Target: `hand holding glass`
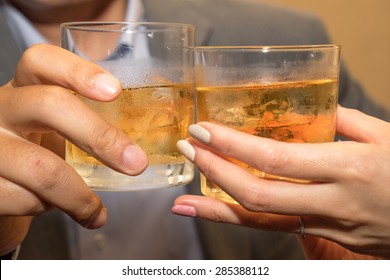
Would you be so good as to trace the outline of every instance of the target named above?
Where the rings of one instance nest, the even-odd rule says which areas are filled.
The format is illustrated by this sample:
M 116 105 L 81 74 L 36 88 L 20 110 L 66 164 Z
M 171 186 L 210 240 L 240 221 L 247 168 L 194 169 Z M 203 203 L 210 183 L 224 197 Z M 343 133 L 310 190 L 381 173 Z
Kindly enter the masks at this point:
M 91 188 L 102 190 L 135 190 L 181 186 L 191 181 L 193 177 L 193 165 L 180 154 L 176 147 L 176 142 L 187 137 L 188 126 L 194 122 L 194 84 L 193 61 L 194 27 L 189 25 L 164 23 L 96 22 L 86 22 L 82 23 L 67 23 L 62 25 L 62 47 L 69 50 L 86 59 L 92 61 L 106 69 L 121 81 L 123 89 L 119 97 L 111 102 L 98 102 L 79 96 L 106 120 L 123 131 L 147 153 L 150 165 L 142 175 L 132 177 L 117 172 L 105 166 L 97 160 L 70 142 L 66 146 L 66 160 L 82 177 Z
M 196 47 L 197 121 L 206 121 L 224 125 L 257 136 L 271 138 L 279 141 L 316 143 L 333 141 L 335 135 L 339 69 L 340 47 L 333 45 L 317 46 L 261 47 Z M 230 202 L 235 202 L 232 198 L 211 181 L 207 180 L 205 176 L 201 175 L 201 190 L 204 195 L 221 199 Z M 280 178 L 263 172 L 234 159 L 228 159 L 260 177 L 271 179 L 295 180 L 292 178 Z

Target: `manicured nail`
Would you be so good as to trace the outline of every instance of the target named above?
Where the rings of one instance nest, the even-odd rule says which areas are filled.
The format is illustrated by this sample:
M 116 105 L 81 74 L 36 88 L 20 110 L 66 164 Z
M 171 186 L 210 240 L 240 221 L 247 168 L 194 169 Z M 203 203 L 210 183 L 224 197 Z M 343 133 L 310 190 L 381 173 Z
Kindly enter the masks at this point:
M 95 86 L 99 94 L 104 97 L 110 99 L 118 93 L 121 89 L 121 85 L 119 81 L 111 75 L 109 74 L 104 73 L 96 76 L 95 81 Z
M 147 156 L 143 150 L 139 147 L 135 145 L 129 145 L 124 149 L 123 154 L 123 161 L 124 165 L 128 168 L 130 175 L 137 175 L 141 173 L 146 167 L 148 163 L 148 159 Z
M 192 162 L 194 161 L 195 157 L 195 150 L 191 144 L 185 140 L 179 140 L 177 143 L 177 147 L 182 154 L 189 160 Z
M 196 211 L 195 207 L 187 205 L 176 205 L 172 207 L 172 213 L 176 214 L 177 215 L 192 217 L 196 217 L 197 214 Z
M 206 144 L 210 143 L 210 138 L 211 136 L 208 130 L 207 130 L 201 126 L 196 124 L 189 126 L 189 132 L 191 136 L 195 138 L 201 142 Z
M 107 208 L 105 208 L 103 207 L 97 217 L 92 221 L 85 226 L 86 228 L 91 229 L 96 229 L 101 227 L 106 223 L 107 219 Z

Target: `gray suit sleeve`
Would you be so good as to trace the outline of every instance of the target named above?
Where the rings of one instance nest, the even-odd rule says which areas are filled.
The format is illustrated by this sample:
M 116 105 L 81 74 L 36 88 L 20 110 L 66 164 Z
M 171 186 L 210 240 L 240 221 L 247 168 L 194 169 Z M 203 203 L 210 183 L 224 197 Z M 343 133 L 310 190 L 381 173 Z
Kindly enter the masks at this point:
M 390 121 L 390 112 L 386 108 L 382 107 L 374 102 L 366 93 L 361 85 L 350 76 L 346 69 L 345 65 L 342 65 L 340 72 L 339 100 L 339 104 L 345 107 L 357 109 L 369 115 L 388 121 Z

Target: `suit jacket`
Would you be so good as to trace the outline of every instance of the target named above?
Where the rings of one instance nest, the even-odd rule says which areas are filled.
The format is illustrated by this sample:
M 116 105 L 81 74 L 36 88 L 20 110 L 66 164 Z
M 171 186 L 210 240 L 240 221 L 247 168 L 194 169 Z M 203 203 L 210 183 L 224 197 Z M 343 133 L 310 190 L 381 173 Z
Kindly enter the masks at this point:
M 143 0 L 147 21 L 178 22 L 193 24 L 196 28 L 196 45 L 288 45 L 311 44 L 329 44 L 329 39 L 321 22 L 314 16 L 295 11 L 269 5 L 256 1 L 214 0 Z M 224 224 L 219 224 L 201 220 L 197 220 L 197 227 L 206 258 L 211 259 L 296 259 L 304 258 L 294 235 L 281 233 L 274 233 Z M 69 259 L 69 249 L 65 232 L 65 226 L 63 214 L 55 210 L 34 219 L 30 232 L 23 244 L 20 254 L 20 258 L 31 259 Z M 3 9 L 0 3 L 0 36 L 1 40 L 0 53 L 0 83 L 3 84 L 12 78 L 17 63 L 25 48 L 15 41 L 4 15 Z M 340 78 L 339 103 L 345 106 L 357 108 L 369 114 L 385 118 L 385 111 L 381 109 L 366 97 L 360 86 L 350 78 L 344 66 L 342 66 Z M 187 188 L 190 193 L 199 193 L 199 175 Z

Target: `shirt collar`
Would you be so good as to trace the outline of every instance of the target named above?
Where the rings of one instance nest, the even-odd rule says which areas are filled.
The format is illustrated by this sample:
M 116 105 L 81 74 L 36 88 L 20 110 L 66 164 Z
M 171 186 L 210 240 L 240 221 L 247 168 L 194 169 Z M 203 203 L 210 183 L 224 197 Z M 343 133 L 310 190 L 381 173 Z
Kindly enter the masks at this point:
M 47 41 L 34 27 L 31 23 L 22 13 L 12 6 L 5 1 L 1 1 L 5 8 L 6 15 L 13 24 L 10 25 L 14 34 L 16 35 L 18 39 L 23 41 L 27 47 L 37 43 L 47 43 Z M 145 21 L 145 14 L 143 5 L 141 0 L 128 0 L 126 11 L 125 20 L 128 21 Z

